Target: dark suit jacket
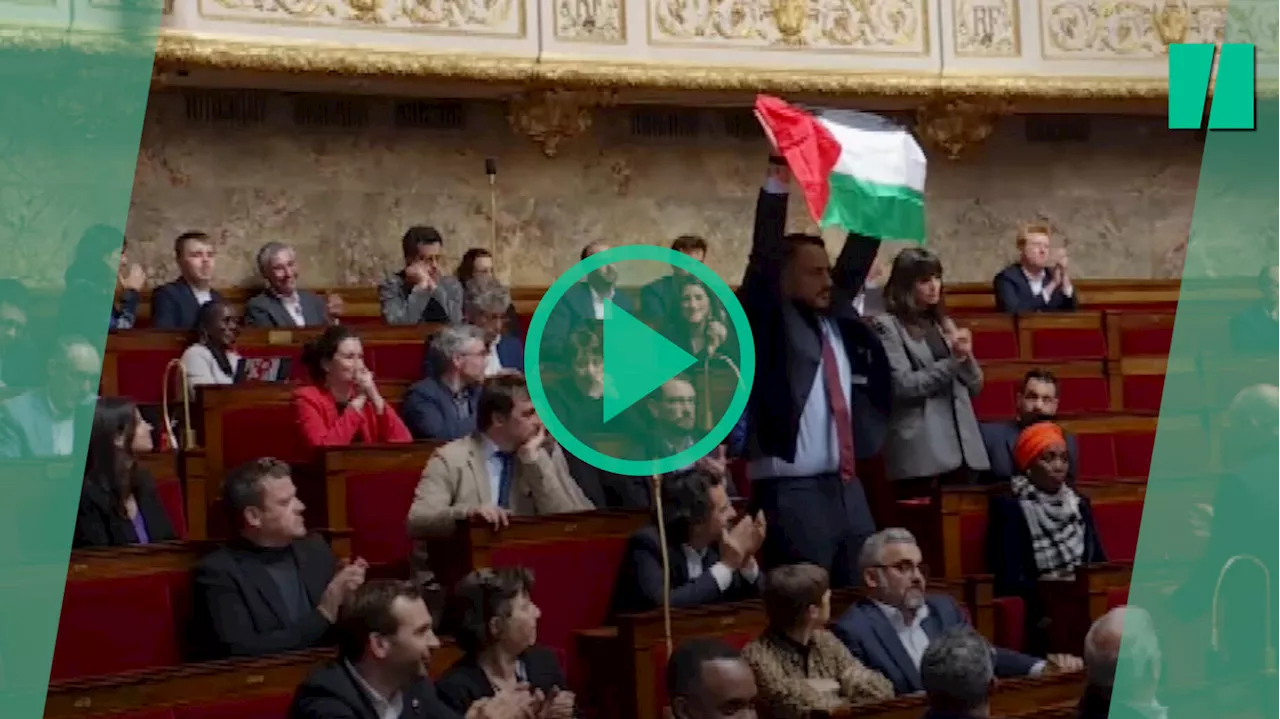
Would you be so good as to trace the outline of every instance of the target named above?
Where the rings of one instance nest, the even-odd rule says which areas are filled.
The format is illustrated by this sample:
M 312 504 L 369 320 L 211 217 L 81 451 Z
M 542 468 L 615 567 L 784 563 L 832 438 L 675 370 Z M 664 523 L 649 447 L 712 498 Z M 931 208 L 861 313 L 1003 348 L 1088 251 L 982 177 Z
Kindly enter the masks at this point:
M 676 277 L 672 274 L 668 274 L 653 281 L 641 288 L 639 297 L 640 301 L 640 310 L 644 319 L 654 326 L 666 326 L 670 324 L 674 316 L 679 316 L 679 299 L 675 294 L 677 286 Z
M 336 559 L 323 538 L 312 536 L 295 542 L 290 549 L 297 563 L 313 610 L 294 623 L 288 621 L 283 597 L 267 571 L 259 549 L 238 540 L 205 556 L 195 568 L 195 615 L 192 626 L 205 628 L 209 636 L 201 637 L 208 645 L 205 649 L 210 657 L 241 656 L 259 656 L 309 648 L 327 643 L 331 624 L 315 607 L 336 572 Z
M 1047 303 L 1041 295 L 1033 295 L 1027 277 L 1018 264 L 1012 264 L 999 272 L 995 277 L 993 283 L 997 309 L 1002 312 L 1013 314 L 1020 314 L 1050 311 L 1074 311 L 1077 306 L 1077 296 L 1075 292 L 1068 298 L 1059 287 Z
M 264 290 L 250 298 L 245 304 L 244 319 L 246 325 L 255 327 L 272 328 L 293 328 L 298 327 L 289 312 L 275 295 L 269 291 Z M 327 325 L 329 321 L 326 301 L 311 291 L 297 290 L 302 307 L 306 327 Z
M 195 327 L 200 306 L 192 288 L 182 277 L 171 282 L 156 287 L 152 293 L 151 326 L 156 329 L 177 330 L 190 330 Z M 216 290 L 211 292 L 211 301 L 222 300 L 221 296 Z
M 296 690 L 289 712 L 289 719 L 381 719 L 367 694 L 344 662 L 339 661 L 327 664 L 313 671 Z M 422 676 L 404 691 L 401 719 L 461 719 L 461 715 L 448 708 L 440 699 L 430 679 Z
M 663 596 L 663 570 L 658 528 L 651 526 L 640 530 L 630 537 L 619 572 L 612 599 L 611 616 L 649 611 L 662 606 Z M 668 550 L 670 566 L 670 603 L 673 608 L 690 607 L 715 603 L 739 601 L 757 597 L 763 586 L 764 573 L 762 569 L 756 583 L 748 583 L 740 573 L 735 573 L 732 584 L 722 593 L 713 576 L 706 571 L 691 583 L 689 578 L 685 555 L 680 544 L 671 541 Z M 709 568 L 719 560 L 718 547 L 709 547 L 704 560 L 704 568 Z
M 13 343 L 0 360 L 0 382 L 11 391 L 28 389 L 41 384 L 44 378 L 42 349 L 33 342 L 23 338 Z
M 993 478 L 1000 481 L 1007 481 L 1018 473 L 1014 467 L 1013 450 L 1021 430 L 1015 421 L 981 423 L 980 427 L 983 440 L 990 465 L 990 471 Z M 1068 482 L 1072 487 L 1076 484 L 1079 451 L 1076 439 L 1072 434 L 1066 434 L 1067 447 L 1070 465 L 1068 472 Z
M 498 358 L 502 368 L 525 372 L 524 342 L 517 334 L 509 333 L 499 338 L 497 349 Z M 421 370 L 422 377 L 426 378 L 435 377 L 439 373 L 433 364 L 434 358 L 431 352 L 432 339 L 439 335 L 434 333 L 424 341 L 423 360 Z
M 467 655 L 455 662 L 440 678 L 436 686 L 443 703 L 460 714 L 464 714 L 475 701 L 494 696 L 493 686 L 473 655 Z M 563 670 L 554 651 L 542 646 L 534 645 L 521 655 L 530 690 L 542 690 L 544 695 L 549 696 L 554 689 L 568 689 Z
M 649 509 L 652 503 L 651 498 L 652 491 L 649 477 L 641 477 L 621 475 L 603 470 L 580 459 L 566 450 L 564 454 L 571 475 L 596 508 L 623 509 Z
M 98 481 L 87 481 L 83 484 L 73 536 L 72 548 L 121 546 L 135 544 L 139 541 L 133 522 L 115 509 L 112 505 L 110 494 Z M 150 542 L 170 541 L 177 538 L 166 510 L 156 492 L 153 479 L 142 471 L 135 494 L 138 511 L 143 518 Z
M 541 347 L 549 349 L 568 349 L 568 341 L 571 334 L 584 329 L 592 329 L 600 333 L 602 322 L 595 319 L 594 309 L 591 292 L 585 280 L 570 288 L 552 310 L 545 326 Z M 613 301 L 617 307 L 635 316 L 637 310 L 630 297 L 619 288 L 615 292 Z
M 738 296 L 752 328 L 757 364 L 756 375 L 770 380 L 755 383 L 748 408 L 748 425 L 761 454 L 794 462 L 801 413 L 819 367 L 822 347 L 816 318 L 806 310 L 789 306 L 782 300 L 781 277 L 788 196 L 761 192 L 758 199 L 752 249 Z M 853 375 L 852 414 L 858 458 L 869 458 L 878 454 L 884 440 L 891 403 L 890 369 L 883 347 L 875 333 L 856 315 L 852 301 L 865 281 L 880 244 L 879 240 L 850 233 L 835 264 L 831 315 L 838 323 Z
M 894 684 L 895 692 L 900 695 L 923 691 L 919 670 L 911 660 L 895 629 L 879 606 L 865 598 L 850 607 L 833 626 L 832 630 L 862 663 L 884 675 Z M 951 628 L 968 623 L 961 609 L 951 596 L 940 594 L 929 594 L 925 599 L 930 614 L 923 622 L 923 628 L 930 641 Z M 1003 649 L 994 648 L 994 668 L 997 676 L 1006 678 L 1026 676 L 1039 661 L 1031 656 Z
M 460 416 L 451 391 L 435 377 L 429 377 L 412 385 L 406 393 L 402 402 L 402 419 L 414 438 L 444 441 L 451 441 L 474 433 L 476 428 L 476 413 L 480 392 L 479 388 L 466 389 L 469 398 L 470 412 L 466 417 Z

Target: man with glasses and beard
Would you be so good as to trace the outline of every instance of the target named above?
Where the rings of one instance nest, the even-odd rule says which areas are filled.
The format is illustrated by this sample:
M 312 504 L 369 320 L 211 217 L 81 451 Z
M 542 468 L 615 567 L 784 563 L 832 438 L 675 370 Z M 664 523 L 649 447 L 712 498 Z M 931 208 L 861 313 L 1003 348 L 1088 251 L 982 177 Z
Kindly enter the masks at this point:
M 990 465 L 991 479 L 1006 483 L 1017 473 L 1013 457 L 1013 449 L 1022 430 L 1034 424 L 1055 420 L 1058 411 L 1060 387 L 1057 378 L 1049 371 L 1041 369 L 1032 369 L 1025 375 L 1016 399 L 1016 418 L 1010 421 L 981 423 L 980 429 Z M 1079 451 L 1075 437 L 1065 433 L 1069 462 L 1066 480 L 1068 486 L 1074 487 L 1076 483 Z
M 905 529 L 889 528 L 872 535 L 863 546 L 859 559 L 859 566 L 868 596 L 849 608 L 833 627 L 834 632 L 864 665 L 881 673 L 893 683 L 896 695 L 915 694 L 925 691 L 920 672 L 921 661 L 930 642 L 951 628 L 969 624 L 962 609 L 950 595 L 927 593 L 927 567 L 923 564 L 921 551 L 913 535 Z M 1051 664 L 1061 671 L 1077 671 L 1083 666 L 1079 658 L 1055 655 L 1044 661 L 1005 649 L 994 649 L 995 674 L 1002 678 L 1041 675 Z
M 431 615 L 417 588 L 409 582 L 376 579 L 361 586 L 342 607 L 338 619 L 339 659 L 314 671 L 297 689 L 289 713 L 290 719 L 396 719 L 403 717 L 430 719 L 459 719 L 459 715 L 443 704 L 427 674 L 432 650 L 440 647 Z M 524 707 L 512 696 L 500 695 L 472 704 L 464 719 L 517 719 Z

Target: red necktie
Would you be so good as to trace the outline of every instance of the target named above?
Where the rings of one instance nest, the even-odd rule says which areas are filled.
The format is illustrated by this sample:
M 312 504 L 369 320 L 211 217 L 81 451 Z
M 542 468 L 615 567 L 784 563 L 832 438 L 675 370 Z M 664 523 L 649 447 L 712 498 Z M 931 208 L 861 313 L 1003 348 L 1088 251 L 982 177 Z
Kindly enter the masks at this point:
M 853 430 L 850 412 L 841 384 L 840 375 L 835 352 L 825 332 L 822 332 L 822 361 L 826 392 L 836 426 L 839 448 L 839 475 L 844 482 L 852 481 L 855 477 L 855 452 Z

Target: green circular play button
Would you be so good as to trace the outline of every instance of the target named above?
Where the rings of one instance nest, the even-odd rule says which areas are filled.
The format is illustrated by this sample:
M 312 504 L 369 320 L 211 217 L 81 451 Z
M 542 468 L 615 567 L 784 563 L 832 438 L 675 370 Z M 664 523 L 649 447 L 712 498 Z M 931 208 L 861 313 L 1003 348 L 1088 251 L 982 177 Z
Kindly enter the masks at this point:
M 745 410 L 755 371 L 754 345 L 747 317 L 731 288 L 713 270 L 687 255 L 663 247 L 632 245 L 601 251 L 577 263 L 554 282 L 540 302 L 531 321 L 526 346 L 526 373 L 531 399 L 548 431 L 569 453 L 601 470 L 631 476 L 648 476 L 682 469 L 711 453 L 729 436 Z

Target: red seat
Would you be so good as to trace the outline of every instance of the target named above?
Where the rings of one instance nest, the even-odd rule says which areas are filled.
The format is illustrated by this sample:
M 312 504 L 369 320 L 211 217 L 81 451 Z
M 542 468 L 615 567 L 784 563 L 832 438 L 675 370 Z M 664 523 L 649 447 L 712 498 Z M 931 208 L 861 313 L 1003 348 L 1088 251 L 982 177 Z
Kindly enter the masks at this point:
M 116 361 L 117 373 L 117 396 L 127 397 L 141 404 L 154 404 L 161 403 L 163 399 L 163 389 L 162 380 L 167 364 L 181 356 L 181 352 L 170 349 L 134 349 L 117 353 Z
M 1099 480 L 1103 481 L 1115 479 L 1120 476 L 1117 464 L 1116 450 L 1112 435 L 1103 433 L 1097 434 L 1076 434 L 1079 453 L 1079 459 L 1077 471 L 1077 479 L 1086 481 Z
M 977 315 L 969 316 L 961 315 L 954 318 L 958 325 L 968 328 L 972 332 L 975 357 L 981 362 L 1017 360 L 1019 356 L 1018 338 L 1012 317 L 1001 315 Z
M 399 562 L 409 556 L 412 546 L 405 525 L 407 508 L 411 505 L 421 472 L 421 468 L 416 471 L 388 471 L 361 473 L 350 472 L 346 473 L 346 509 L 348 525 L 352 532 L 351 545 L 353 555 L 365 559 L 372 565 L 384 565 Z
M 1127 605 L 1129 592 L 1128 588 L 1112 588 L 1107 593 L 1107 609 L 1110 610 L 1118 607 Z
M 1025 603 L 1021 597 L 998 597 L 992 600 L 995 628 L 994 645 L 1001 648 L 1017 651 L 1022 651 L 1025 645 L 1025 634 L 1026 608 Z
M 1123 403 L 1120 409 L 1131 412 L 1158 413 L 1161 406 L 1166 375 L 1162 374 L 1139 375 L 1125 375 L 1121 378 Z
M 180 580 L 190 582 L 186 572 L 170 572 L 118 578 L 67 582 L 51 673 L 52 681 L 177 665 L 181 660 L 181 648 L 170 589 L 171 583 Z
M 380 380 L 415 381 L 421 377 L 425 346 L 425 337 L 417 342 L 369 343 L 364 350 L 370 362 L 370 368 Z
M 1073 376 L 1058 376 L 1060 401 L 1058 413 L 1063 416 L 1079 415 L 1105 412 L 1110 409 L 1110 395 L 1107 378 L 1101 374 L 1095 377 Z
M 222 466 L 229 469 L 256 458 L 270 456 L 292 463 L 304 463 L 310 459 L 311 453 L 303 442 L 292 404 L 271 404 L 229 409 L 222 413 L 223 436 L 222 449 Z
M 180 707 L 174 713 L 174 719 L 287 719 L 289 707 L 292 700 L 292 689 L 287 693 L 244 699 L 232 699 L 211 704 Z
M 1143 511 L 1143 503 L 1139 501 L 1122 501 L 1118 502 L 1102 502 L 1093 504 L 1093 512 L 1100 540 L 1107 557 L 1110 561 L 1129 562 L 1135 560 Z
M 1118 476 L 1124 478 L 1147 478 L 1150 472 L 1156 436 L 1154 432 L 1125 432 L 1112 435 Z
M 1068 360 L 1101 358 L 1106 356 L 1106 344 L 1105 337 L 1100 328 L 1096 329 L 1047 329 L 1034 331 L 1031 335 L 1030 360 Z
M 157 492 L 177 535 L 181 539 L 187 539 L 187 527 L 185 509 L 185 500 L 180 482 L 173 478 L 165 480 L 157 480 L 156 485 Z

